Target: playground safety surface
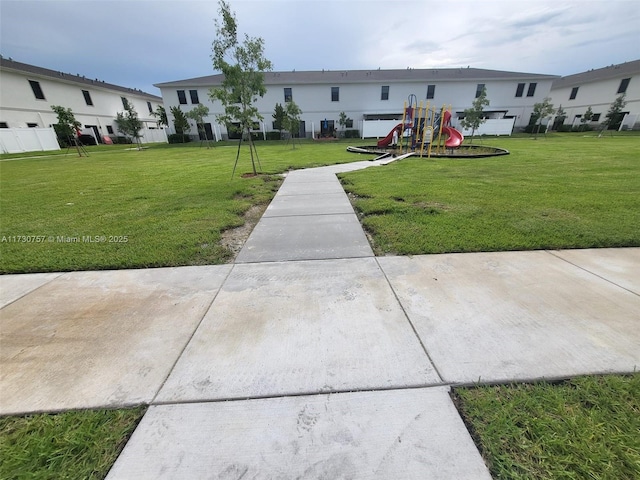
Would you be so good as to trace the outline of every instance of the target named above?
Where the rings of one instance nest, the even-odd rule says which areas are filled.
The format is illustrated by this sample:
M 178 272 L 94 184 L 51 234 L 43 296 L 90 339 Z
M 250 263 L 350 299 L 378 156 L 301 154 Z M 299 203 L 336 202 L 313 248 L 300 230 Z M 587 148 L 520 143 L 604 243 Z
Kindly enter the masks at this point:
M 566 377 L 585 374 L 635 371 L 640 363 L 640 248 L 429 255 L 409 257 L 374 257 L 334 173 L 385 163 L 379 160 L 290 173 L 233 265 L 0 276 L 1 334 L 0 414 L 150 404 L 149 409 L 107 478 L 491 478 L 450 398 L 450 387 L 456 384 Z

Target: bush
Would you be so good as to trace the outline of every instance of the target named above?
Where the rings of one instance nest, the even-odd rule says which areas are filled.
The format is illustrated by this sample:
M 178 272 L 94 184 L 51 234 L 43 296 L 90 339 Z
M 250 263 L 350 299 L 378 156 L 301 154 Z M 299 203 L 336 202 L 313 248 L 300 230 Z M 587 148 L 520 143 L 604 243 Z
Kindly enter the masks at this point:
M 355 129 L 344 130 L 344 138 L 360 138 L 360 134 L 359 130 Z
M 168 136 L 168 143 L 170 144 L 187 143 L 191 141 L 191 139 L 189 135 L 177 134 L 171 134 L 169 135 Z

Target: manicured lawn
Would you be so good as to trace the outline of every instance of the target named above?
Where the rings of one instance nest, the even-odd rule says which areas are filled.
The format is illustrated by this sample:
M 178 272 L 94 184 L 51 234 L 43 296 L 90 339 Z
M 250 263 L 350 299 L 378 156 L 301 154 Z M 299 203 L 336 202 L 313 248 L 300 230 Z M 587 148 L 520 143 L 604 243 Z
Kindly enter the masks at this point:
M 376 253 L 401 254 L 636 246 L 640 244 L 640 136 L 586 137 L 569 134 L 553 134 L 536 140 L 529 138 L 494 138 L 482 142 L 511 150 L 511 155 L 481 159 L 426 159 L 410 158 L 381 168 L 369 169 L 340 175 L 345 188 L 353 197 L 364 226 L 372 236 Z
M 268 204 L 283 179 L 276 174 L 289 169 L 358 160 L 357 156 L 346 152 L 344 143 L 303 144 L 294 150 L 280 142 L 259 142 L 258 152 L 264 175 L 247 179 L 241 176 L 252 171 L 247 149 L 243 148 L 235 177 L 231 178 L 238 143 L 219 144 L 214 148 L 199 147 L 199 142 L 188 146 L 155 145 L 142 151 L 126 150 L 120 145 L 89 147 L 90 157 L 78 157 L 75 153 L 45 157 L 10 159 L 0 162 L 0 208 L 2 215 L 0 230 L 0 273 L 11 273 L 152 267 L 225 263 L 231 253 L 219 244 L 222 231 L 243 224 L 243 215 L 253 204 Z
M 101 479 L 105 477 L 147 408 L 139 407 L 134 409 L 120 410 L 106 410 L 74 411 L 56 414 L 38 414 L 19 417 L 0 417 L 0 479 Z
M 570 381 L 553 384 L 547 383 L 456 388 L 453 395 L 461 413 L 477 442 L 494 478 L 499 479 L 612 479 L 640 479 L 640 373 L 628 376 L 615 375 L 577 378 Z

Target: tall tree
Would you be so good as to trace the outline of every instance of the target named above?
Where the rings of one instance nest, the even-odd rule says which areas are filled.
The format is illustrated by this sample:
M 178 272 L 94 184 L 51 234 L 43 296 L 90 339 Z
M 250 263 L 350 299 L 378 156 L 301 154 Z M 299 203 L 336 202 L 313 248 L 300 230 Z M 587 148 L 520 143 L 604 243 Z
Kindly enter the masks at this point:
M 179 106 L 173 106 L 169 109 L 174 118 L 174 128 L 176 133 L 182 136 L 183 143 L 185 143 L 185 136 L 190 132 L 191 127 L 187 118 L 180 108 Z
M 471 136 L 471 142 L 472 144 L 475 132 L 483 122 L 487 121 L 485 120 L 483 112 L 484 107 L 488 106 L 490 102 L 486 95 L 486 88 L 483 88 L 480 94 L 473 102 L 471 108 L 464 110 L 464 118 L 459 122 L 464 129 L 469 129 L 472 131 Z
M 299 107 L 294 101 L 291 101 L 286 104 L 285 111 L 284 125 L 290 135 L 292 141 L 293 149 L 295 149 L 295 136 L 298 134 L 300 126 L 300 116 L 302 112 Z
M 533 113 L 534 118 L 536 118 L 536 131 L 535 136 L 536 140 L 543 120 L 551 116 L 554 112 L 554 107 L 552 103 L 550 97 L 545 97 L 542 102 L 536 103 L 534 104 Z
M 142 123 L 139 119 L 136 111 L 132 104 L 125 98 L 123 98 L 125 112 L 117 112 L 115 122 L 119 131 L 128 136 L 132 137 L 135 141 L 139 150 L 142 148 L 140 138 L 141 138 L 140 131 L 142 128 Z
M 83 156 L 78 142 L 74 138 L 78 130 L 81 126 L 80 122 L 76 120 L 71 108 L 65 108 L 61 106 L 53 105 L 51 107 L 56 114 L 58 119 L 58 123 L 54 125 L 54 129 L 59 139 L 65 142 L 69 146 L 73 144 L 76 146 L 79 156 Z
M 185 114 L 186 117 L 195 121 L 198 130 L 199 136 L 201 141 L 206 141 L 207 148 L 210 148 L 210 144 L 206 134 L 206 131 L 204 125 L 204 118 L 208 116 L 209 112 L 209 108 L 203 104 L 199 104 L 191 110 Z
M 282 137 L 282 131 L 284 127 L 285 110 L 281 104 L 276 103 L 273 115 L 272 116 L 274 120 L 273 125 L 273 129 L 280 131 L 280 137 Z
M 221 102 L 224 108 L 224 113 L 217 116 L 218 120 L 231 128 L 232 122 L 238 122 L 241 133 L 246 134 L 249 143 L 251 159 L 254 174 L 257 174 L 256 166 L 257 154 L 251 134 L 251 128 L 256 120 L 263 120 L 255 104 L 258 96 L 263 97 L 266 92 L 266 88 L 264 84 L 264 72 L 272 70 L 272 63 L 264 57 L 264 41 L 261 37 L 253 38 L 245 34 L 244 39 L 241 43 L 238 38 L 236 15 L 225 0 L 219 0 L 219 10 L 222 20 L 216 20 L 216 37 L 212 45 L 212 58 L 214 70 L 221 72 L 224 76 L 221 86 L 212 88 L 209 95 L 212 100 Z M 239 143 L 238 156 L 241 151 Z

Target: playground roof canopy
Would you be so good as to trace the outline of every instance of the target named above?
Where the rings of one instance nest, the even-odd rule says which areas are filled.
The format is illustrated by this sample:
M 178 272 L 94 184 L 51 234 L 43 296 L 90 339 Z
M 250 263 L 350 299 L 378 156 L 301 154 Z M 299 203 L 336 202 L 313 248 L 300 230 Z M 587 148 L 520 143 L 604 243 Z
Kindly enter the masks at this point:
M 265 72 L 265 85 L 323 84 L 332 83 L 341 84 L 353 83 L 418 82 L 454 81 L 515 80 L 555 79 L 560 77 L 555 75 L 537 74 L 472 68 L 466 68 L 402 69 L 344 70 L 294 71 L 285 72 L 281 71 Z M 224 77 L 223 73 L 170 82 L 154 84 L 158 88 L 220 85 Z

